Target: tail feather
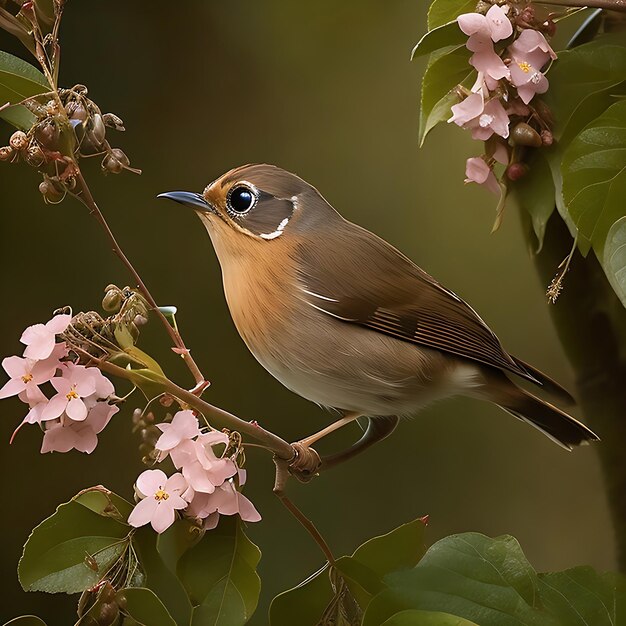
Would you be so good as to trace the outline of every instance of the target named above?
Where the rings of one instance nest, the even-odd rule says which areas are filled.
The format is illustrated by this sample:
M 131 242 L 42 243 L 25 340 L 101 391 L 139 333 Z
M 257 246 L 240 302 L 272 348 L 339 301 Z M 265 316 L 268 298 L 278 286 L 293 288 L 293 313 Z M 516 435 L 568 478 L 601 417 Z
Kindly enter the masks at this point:
M 535 380 L 539 382 L 542 388 L 547 392 L 551 394 L 561 402 L 566 405 L 570 406 L 575 404 L 575 400 L 571 394 L 561 385 L 543 372 L 522 360 L 516 357 L 512 357 L 515 362 L 521 367 L 530 373 Z
M 582 423 L 553 405 L 535 396 L 520 388 L 515 387 L 515 393 L 509 393 L 505 399 L 500 398 L 495 401 L 499 406 L 516 417 L 530 424 L 542 432 L 562 447 L 571 451 L 574 446 L 580 445 L 599 440 L 598 436 Z

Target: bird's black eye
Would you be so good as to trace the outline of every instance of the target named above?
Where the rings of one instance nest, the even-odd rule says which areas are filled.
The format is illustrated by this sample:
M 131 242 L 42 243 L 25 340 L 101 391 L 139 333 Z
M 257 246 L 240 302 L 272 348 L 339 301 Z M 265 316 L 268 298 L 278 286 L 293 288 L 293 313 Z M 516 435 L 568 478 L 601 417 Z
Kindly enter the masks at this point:
M 228 195 L 228 209 L 236 213 L 245 213 L 253 207 L 256 201 L 256 197 L 252 190 L 244 186 L 237 186 L 232 189 Z

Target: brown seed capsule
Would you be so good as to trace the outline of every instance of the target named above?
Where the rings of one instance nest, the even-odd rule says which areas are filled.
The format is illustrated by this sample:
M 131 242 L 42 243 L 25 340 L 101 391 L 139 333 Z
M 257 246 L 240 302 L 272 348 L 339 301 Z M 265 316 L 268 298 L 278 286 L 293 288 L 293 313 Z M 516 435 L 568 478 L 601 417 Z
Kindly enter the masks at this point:
M 529 169 L 528 166 L 522 163 L 514 163 L 509 166 L 506 171 L 506 174 L 509 180 L 516 181 L 520 179 L 527 174 Z
M 87 111 L 81 102 L 75 101 L 71 101 L 65 106 L 66 110 L 69 120 L 79 120 L 80 122 L 84 122 L 88 119 L 88 115 Z
M 64 192 L 56 187 L 53 182 L 46 178 L 39 186 L 39 191 L 43 196 L 45 203 L 57 203 L 62 200 L 64 196 Z
M 28 145 L 28 138 L 26 134 L 22 131 L 15 131 L 11 136 L 9 142 L 10 146 L 15 150 L 21 151 L 26 149 Z
M 10 146 L 3 146 L 5 147 L 0 147 L 0 161 L 12 161 L 15 155 L 15 153 L 12 147 Z
M 116 115 L 112 113 L 105 113 L 102 117 L 105 126 L 115 129 L 117 131 L 125 131 L 124 123 L 121 118 Z
M 127 156 L 122 150 L 118 148 L 113 148 L 115 149 L 112 149 L 111 153 L 122 165 L 127 166 L 130 164 L 129 158 Z
M 45 156 L 42 150 L 38 145 L 34 144 L 28 148 L 27 153 L 25 159 L 28 164 L 34 167 L 40 167 L 45 161 Z
M 123 164 L 116 158 L 111 154 L 107 154 L 104 158 L 102 162 L 102 168 L 105 173 L 110 173 L 117 174 L 121 173 L 124 168 Z
M 58 149 L 60 132 L 58 127 L 53 122 L 45 122 L 38 125 L 35 130 L 35 137 L 37 140 L 43 147 L 53 151 Z
M 554 138 L 552 132 L 548 130 L 543 130 L 541 133 L 541 137 L 543 145 L 547 146 L 551 146 L 553 144 Z
M 106 603 L 101 606 L 97 619 L 98 626 L 112 626 L 117 620 L 119 616 L 119 608 L 117 603 Z
M 555 22 L 551 19 L 547 19 L 542 25 L 542 29 L 549 37 L 553 37 L 556 31 L 556 26 Z
M 106 292 L 102 302 L 102 307 L 105 311 L 110 312 L 115 312 L 119 311 L 122 299 L 120 291 L 116 289 L 111 289 Z
M 91 121 L 91 131 L 96 144 L 100 144 L 104 141 L 106 133 L 106 128 L 103 121 L 102 117 L 98 112 L 92 116 Z
M 514 145 L 528 146 L 533 147 L 538 147 L 542 145 L 542 140 L 540 134 L 527 123 L 521 122 L 515 126 L 511 133 L 511 140 Z

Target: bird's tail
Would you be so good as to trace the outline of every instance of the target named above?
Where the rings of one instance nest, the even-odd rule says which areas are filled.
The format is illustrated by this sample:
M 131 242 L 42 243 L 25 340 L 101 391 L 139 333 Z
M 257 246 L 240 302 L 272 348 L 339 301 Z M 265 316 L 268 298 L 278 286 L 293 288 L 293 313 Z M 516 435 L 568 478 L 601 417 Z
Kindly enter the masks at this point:
M 502 408 L 516 417 L 532 425 L 565 449 L 570 450 L 575 446 L 599 440 L 598 436 L 582 423 L 555 406 L 518 387 L 510 381 L 505 391 L 492 400 Z

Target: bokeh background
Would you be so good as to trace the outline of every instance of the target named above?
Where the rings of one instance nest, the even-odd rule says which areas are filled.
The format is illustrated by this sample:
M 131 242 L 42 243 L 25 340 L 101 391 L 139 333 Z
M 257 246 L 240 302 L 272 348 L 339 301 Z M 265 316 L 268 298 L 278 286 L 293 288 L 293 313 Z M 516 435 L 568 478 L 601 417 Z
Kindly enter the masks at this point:
M 409 62 L 410 49 L 425 29 L 426 2 L 422 0 L 289 2 L 285 0 L 202 2 L 95 0 L 69 3 L 63 28 L 62 84 L 85 83 L 103 111 L 112 111 L 124 118 L 128 132 L 112 138 L 144 173 L 102 177 L 95 161 L 84 165 L 93 191 L 121 243 L 161 304 L 177 304 L 184 337 L 212 384 L 206 399 L 247 419 L 254 419 L 291 441 L 326 425 L 331 416 L 282 388 L 254 361 L 235 331 L 223 298 L 219 268 L 205 231 L 193 213 L 154 198 L 158 192 L 175 189 L 199 190 L 230 167 L 249 162 L 273 162 L 308 179 L 347 217 L 380 234 L 473 304 L 510 350 L 572 387 L 572 375 L 549 318 L 544 289 L 535 275 L 515 207 L 509 207 L 501 231 L 490 236 L 495 199 L 485 191 L 463 185 L 464 158 L 480 151 L 458 128 L 438 127 L 421 151 L 417 145 L 419 87 L 423 64 Z M 583 563 L 606 569 L 614 567 L 614 546 L 595 448 L 587 447 L 568 455 L 535 431 L 491 406 L 463 398 L 433 405 L 365 455 L 303 486 L 293 484 L 290 495 L 315 521 L 337 554 L 351 552 L 360 542 L 418 516 L 429 514 L 428 542 L 459 531 L 516 535 L 537 570 L 560 569 Z M 47 207 L 40 199 L 36 173 L 23 166 L 0 165 L 2 307 L 0 311 L 0 354 L 7 355 L 20 351 L 19 336 L 24 326 L 48 319 L 53 308 L 71 303 L 75 310 L 97 309 L 106 283 L 128 284 L 128 277 L 88 212 L 75 201 Z M 76 598 L 22 593 L 14 574 L 21 548 L 31 528 L 83 487 L 101 483 L 129 498 L 141 467 L 130 427 L 131 401 L 103 434 L 94 454 L 39 455 L 41 433 L 26 427 L 11 447 L 7 440 L 24 413 L 21 403 L 8 400 L 0 403 L 2 525 L 0 621 L 28 611 L 38 613 L 52 624 L 69 623 Z M 265 517 L 248 531 L 261 550 L 262 602 L 254 623 L 264 624 L 270 598 L 318 569 L 323 559 L 316 546 L 271 494 L 273 467 L 266 454 L 250 452 L 248 493 Z M 158 356 L 181 384 L 192 384 L 155 323 L 146 333 L 141 347 Z M 358 434 L 356 430 L 337 435 L 325 448 L 339 448 Z M 8 36 L 0 35 L 2 48 L 25 56 Z

